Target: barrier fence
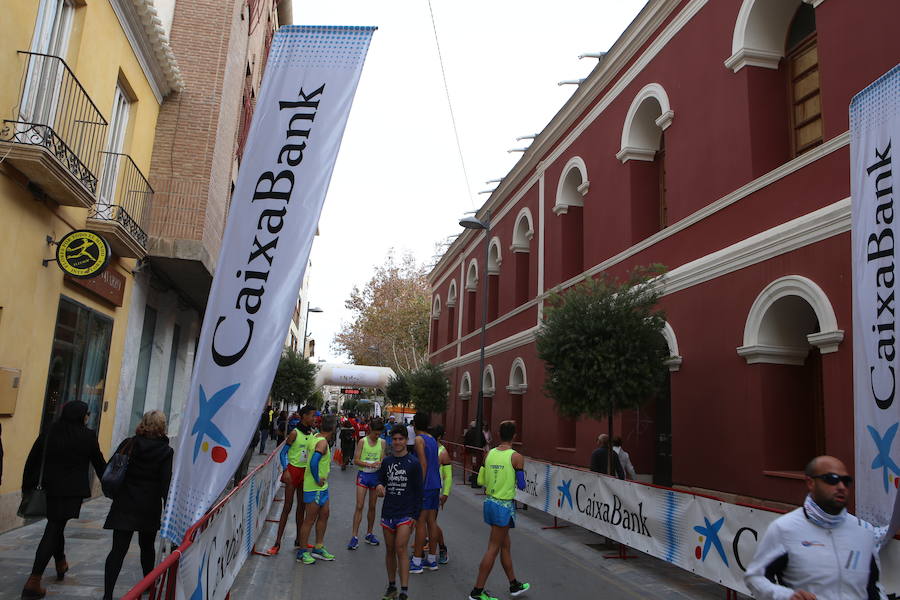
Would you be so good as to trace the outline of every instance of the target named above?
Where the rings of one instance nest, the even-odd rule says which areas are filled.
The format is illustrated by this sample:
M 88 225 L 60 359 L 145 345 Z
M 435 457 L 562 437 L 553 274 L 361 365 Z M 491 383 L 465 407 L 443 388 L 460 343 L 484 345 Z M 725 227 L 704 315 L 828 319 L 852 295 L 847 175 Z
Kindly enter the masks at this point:
M 186 598 L 227 599 L 234 579 L 247 557 L 253 550 L 253 545 L 264 524 L 280 482 L 281 465 L 277 457 L 281 450 L 279 445 L 274 451 L 210 509 L 204 516 L 188 529 L 181 544 L 133 588 L 123 596 L 121 600 L 140 600 L 144 594 L 149 594 L 150 600 L 181 600 Z

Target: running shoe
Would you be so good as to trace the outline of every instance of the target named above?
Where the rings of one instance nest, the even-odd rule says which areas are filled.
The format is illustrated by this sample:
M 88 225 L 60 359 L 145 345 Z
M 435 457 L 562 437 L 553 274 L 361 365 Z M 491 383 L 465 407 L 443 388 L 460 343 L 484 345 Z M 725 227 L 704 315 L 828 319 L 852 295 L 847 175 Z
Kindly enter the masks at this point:
M 322 547 L 315 547 L 311 552 L 313 558 L 319 560 L 332 561 L 336 558 L 333 554 L 329 553 L 325 547 L 321 546 Z
M 397 587 L 389 585 L 386 590 L 381 600 L 396 600 L 398 592 Z
M 437 562 L 442 565 L 449 562 L 448 550 L 445 546 L 441 546 L 439 549 L 438 561 Z
M 412 574 L 419 574 L 423 573 L 423 565 L 421 564 L 417 566 L 413 561 L 411 556 L 410 560 L 409 573 Z
M 315 563 L 315 560 L 312 556 L 309 551 L 297 551 L 296 562 L 301 562 L 306 565 L 310 565 Z
M 477 596 L 472 594 L 472 593 L 468 596 L 469 600 L 499 600 L 491 595 L 489 591 L 485 589 L 479 594 Z
M 352 536 L 347 546 L 348 550 L 355 550 L 358 548 L 359 542 L 358 538 L 356 536 Z
M 271 556 L 277 555 L 280 549 L 280 544 L 276 544 L 271 547 L 271 548 L 267 550 L 266 555 L 267 553 L 270 557 Z
M 401 592 L 399 595 L 398 600 L 408 600 L 408 595 L 405 593 Z
M 423 558 L 422 567 L 429 570 L 434 571 L 438 570 L 439 568 L 437 561 L 428 561 L 427 558 Z
M 366 543 L 370 545 L 376 546 L 380 546 L 380 542 L 376 536 L 372 533 L 368 533 L 364 538 Z
M 512 597 L 517 597 L 523 595 L 530 590 L 530 583 L 517 582 L 514 584 L 510 584 L 509 592 Z

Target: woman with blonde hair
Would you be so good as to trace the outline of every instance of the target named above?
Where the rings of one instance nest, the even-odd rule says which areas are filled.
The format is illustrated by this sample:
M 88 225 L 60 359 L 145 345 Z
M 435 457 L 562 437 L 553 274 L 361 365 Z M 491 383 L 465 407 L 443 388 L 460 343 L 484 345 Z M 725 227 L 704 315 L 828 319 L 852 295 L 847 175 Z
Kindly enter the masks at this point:
M 167 495 L 171 478 L 173 451 L 166 436 L 166 416 L 162 411 L 154 410 L 144 414 L 133 436 L 123 441 L 115 452 L 129 455 L 129 460 L 123 483 L 113 500 L 104 528 L 113 530 L 113 546 L 105 562 L 104 600 L 112 600 L 116 582 L 134 533 L 138 532 L 141 566 L 145 576 L 153 569 L 155 560 L 154 542 L 159 529 L 162 507 Z

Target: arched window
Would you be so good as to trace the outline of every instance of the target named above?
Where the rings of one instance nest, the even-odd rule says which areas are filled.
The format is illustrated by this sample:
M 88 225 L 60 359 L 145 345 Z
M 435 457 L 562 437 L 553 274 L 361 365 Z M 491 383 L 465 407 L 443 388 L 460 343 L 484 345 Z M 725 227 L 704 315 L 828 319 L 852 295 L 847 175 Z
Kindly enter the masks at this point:
M 467 371 L 463 373 L 458 390 L 458 396 L 460 401 L 459 420 L 459 431 L 465 430 L 469 424 L 469 416 L 468 418 L 470 400 L 472 395 L 471 378 L 469 372 Z
M 530 244 L 534 234 L 533 222 L 530 210 L 526 207 L 521 209 L 516 219 L 516 223 L 513 235 L 513 242 L 510 248 L 514 255 L 515 261 L 515 306 L 520 306 L 529 300 L 531 296 L 530 273 Z
M 476 317 L 477 313 L 476 309 L 478 284 L 478 265 L 477 260 L 473 258 L 469 264 L 466 277 L 466 310 L 465 333 L 470 333 L 476 329 Z
M 731 55 L 724 64 L 736 73 L 741 72 L 747 86 L 749 117 L 749 141 L 755 177 L 822 143 L 824 136 L 822 116 L 816 35 L 815 0 L 743 0 L 735 22 Z M 761 101 L 763 97 L 771 99 L 771 89 L 787 89 L 787 110 L 779 102 Z M 791 132 L 789 136 L 781 134 L 786 128 Z
M 457 288 L 456 281 L 454 278 L 449 284 L 447 300 L 447 326 L 446 335 L 448 344 L 454 341 L 456 337 L 456 317 L 457 295 Z
M 528 387 L 526 369 L 524 361 L 520 358 L 516 358 L 513 362 L 511 367 L 507 389 L 510 395 L 511 405 L 511 419 L 515 421 L 519 441 L 524 443 L 525 439 L 525 430 L 523 404 L 523 399 Z
M 493 321 L 499 316 L 500 280 L 499 282 L 500 269 L 502 262 L 501 247 L 499 238 L 495 237 L 491 241 L 488 254 L 487 272 L 488 276 L 488 321 Z
M 665 158 L 665 141 L 664 132 L 672 123 L 674 114 L 665 91 L 659 83 L 651 83 L 644 87 L 635 97 L 628 111 L 623 127 L 620 150 L 615 156 L 621 161 L 628 164 L 630 181 L 632 244 L 637 242 L 668 226 L 669 220 L 666 193 Z
M 483 403 L 483 422 L 487 428 L 492 434 L 496 433 L 493 429 L 493 412 L 492 410 L 495 393 L 494 373 L 491 365 L 486 365 L 484 372 L 482 383 Z
M 765 439 L 778 440 L 778 444 L 765 444 L 765 468 L 772 470 L 800 471 L 810 456 L 825 454 L 824 394 L 822 380 L 822 355 L 837 351 L 845 333 L 838 328 L 832 305 L 821 288 L 806 277 L 792 275 L 775 280 L 761 292 L 750 308 L 744 332 L 744 345 L 736 350 L 754 370 L 753 375 L 759 379 L 752 388 L 759 398 L 747 398 L 762 407 L 762 422 L 766 425 Z
M 559 253 L 560 261 L 560 270 L 563 280 L 576 276 L 584 270 L 583 259 L 583 244 L 584 240 L 583 221 L 584 196 L 589 188 L 586 165 L 580 157 L 572 157 L 564 167 L 557 188 L 556 199 L 553 211 L 560 219 L 561 252 Z
M 435 295 L 433 303 L 431 318 L 431 350 L 432 352 L 436 351 L 439 346 L 438 336 L 439 334 L 439 325 L 441 313 L 441 301 L 439 295 Z

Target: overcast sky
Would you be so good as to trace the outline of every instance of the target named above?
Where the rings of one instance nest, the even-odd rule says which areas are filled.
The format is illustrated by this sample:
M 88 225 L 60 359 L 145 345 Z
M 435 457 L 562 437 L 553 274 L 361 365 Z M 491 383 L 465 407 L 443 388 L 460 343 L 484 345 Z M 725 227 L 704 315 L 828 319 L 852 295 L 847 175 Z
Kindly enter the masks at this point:
M 557 86 L 558 81 L 585 78 L 596 64 L 596 59 L 578 59 L 579 54 L 607 50 L 646 3 L 642 0 L 431 0 L 432 8 L 469 182 L 468 190 L 454 136 L 427 0 L 293 0 L 294 23 L 312 25 L 377 25 L 358 88 L 311 255 L 310 302 L 326 312 L 310 315 L 309 332 L 316 339 L 318 359 L 344 360 L 330 347 L 335 334 L 350 317 L 343 305 L 354 285 L 363 286 L 391 248 L 412 253 L 420 263 L 432 264 L 435 244 L 459 232 L 458 217 L 482 204 L 489 195 L 477 193 L 491 187 L 484 181 L 505 176 L 522 154 L 506 151 L 528 145 L 530 141 L 516 142 L 515 137 L 540 132 L 575 90 L 575 85 Z

